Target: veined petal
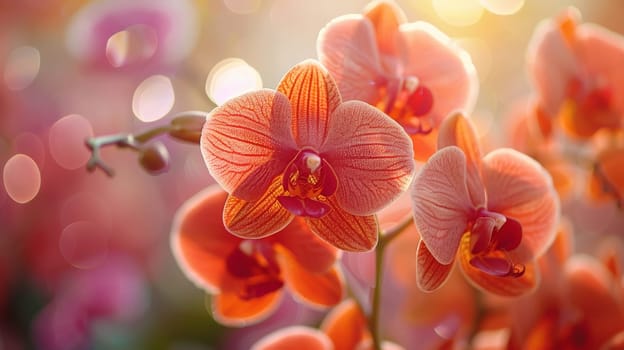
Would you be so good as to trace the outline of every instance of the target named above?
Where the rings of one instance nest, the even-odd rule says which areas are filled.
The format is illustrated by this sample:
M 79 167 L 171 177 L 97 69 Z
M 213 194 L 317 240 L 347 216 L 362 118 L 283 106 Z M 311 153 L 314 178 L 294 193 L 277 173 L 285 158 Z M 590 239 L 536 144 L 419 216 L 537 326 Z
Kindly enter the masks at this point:
M 320 61 L 329 71 L 336 82 L 343 100 L 360 100 L 375 105 L 380 100 L 380 92 L 376 82 L 383 76 L 377 46 L 375 40 L 375 32 L 370 22 L 360 15 L 347 15 L 336 18 L 330 22 L 320 31 L 317 41 L 317 53 Z
M 270 90 L 260 90 L 237 97 L 214 109 L 209 115 L 203 128 L 200 143 L 202 155 L 210 173 L 219 184 L 229 193 L 241 199 L 250 201 L 255 200 L 263 194 L 275 177 L 282 172 L 288 163 L 296 153 L 294 141 L 290 129 L 290 105 L 288 99 L 283 95 Z
M 292 118 L 290 125 L 295 141 L 299 148 L 309 146 L 317 149 L 326 140 L 331 115 L 341 102 L 341 97 L 335 82 L 323 66 L 313 60 L 307 60 L 293 67 L 282 79 L 278 87 L 278 91 L 286 95 L 292 107 Z
M 452 112 L 459 111 L 470 115 L 474 107 L 479 89 L 477 73 L 469 55 L 447 36 L 431 24 L 424 22 L 416 22 L 401 25 L 400 29 L 404 52 L 403 56 L 404 76 L 414 76 L 433 93 L 433 106 L 428 115 L 432 118 L 434 127 L 438 126 L 442 120 Z
M 461 237 L 467 229 L 468 217 L 473 209 L 466 185 L 466 159 L 462 151 L 455 146 L 449 146 L 440 150 L 433 155 L 416 176 L 412 185 L 412 193 L 414 221 L 421 236 L 432 256 L 441 264 L 449 264 L 453 261 L 459 245 Z
M 454 260 L 449 264 L 444 265 L 440 263 L 433 257 L 423 241 L 420 240 L 417 251 L 416 269 L 417 283 L 420 289 L 427 292 L 431 292 L 434 291 L 443 285 L 447 280 L 454 265 Z
M 279 290 L 257 298 L 247 299 L 242 299 L 235 293 L 223 293 L 213 296 L 211 301 L 212 315 L 217 322 L 223 325 L 231 327 L 242 327 L 260 322 L 274 312 L 282 298 L 283 290 Z
M 375 216 L 371 215 L 367 216 L 355 216 L 341 209 L 333 196 L 327 199 L 332 209 L 329 213 L 320 218 L 307 218 L 308 223 L 314 232 L 331 245 L 343 250 L 357 252 L 369 251 L 376 246 L 378 238 L 378 225 Z
M 221 212 L 228 194 L 216 185 L 213 185 L 197 194 L 182 205 L 175 214 L 170 243 L 173 254 L 178 264 L 186 276 L 199 287 L 212 294 L 218 293 L 221 288 L 222 277 L 227 273 L 225 264 L 226 256 L 240 243 L 240 239 L 230 234 L 225 228 L 221 219 Z
M 542 254 L 554 240 L 559 219 L 559 201 L 550 176 L 535 160 L 521 153 L 511 149 L 498 149 L 483 157 L 482 170 L 483 178 L 488 196 L 488 210 L 500 213 L 519 222 L 522 227 L 522 240 L 519 247 L 510 254 L 521 263 L 532 259 Z
M 459 257 L 460 267 L 470 282 L 477 287 L 483 290 L 497 295 L 515 297 L 526 294 L 532 291 L 537 287 L 539 280 L 539 272 L 535 262 L 531 261 L 524 264 L 525 269 L 523 274 L 517 277 L 505 276 L 496 276 L 485 272 L 473 266 L 470 262 L 473 256 L 470 252 L 470 234 L 466 234 L 462 237 Z
M 344 293 L 344 279 L 341 272 L 335 266 L 323 272 L 317 273 L 308 270 L 297 262 L 289 251 L 281 249 L 278 257 L 284 277 L 289 287 L 295 296 L 308 305 L 324 308 L 338 304 L 342 300 Z
M 299 217 L 295 217 L 292 222 L 281 231 L 274 236 L 274 240 L 286 249 L 293 255 L 293 259 L 306 270 L 317 273 L 326 272 L 334 263 L 338 259 L 340 252 L 337 248 L 319 238 L 308 226 L 304 218 Z
M 330 350 L 334 349 L 330 339 L 322 332 L 313 328 L 301 326 L 292 326 L 290 327 L 280 329 L 267 335 L 254 344 L 251 348 L 251 350 L 280 350 L 287 349 L 310 350 Z
M 339 204 L 345 211 L 357 215 L 370 215 L 380 210 L 398 197 L 409 186 L 415 168 L 411 141 L 401 126 L 382 112 L 360 101 L 349 101 L 340 105 L 332 116 L 327 142 L 322 146 L 320 153 L 334 169 L 338 180 L 338 186 L 335 196 Z
M 406 22 L 406 18 L 401 8 L 393 2 L 385 0 L 371 2 L 364 11 L 364 16 L 370 20 L 375 30 L 377 45 L 381 53 L 387 55 L 394 56 L 398 55 L 397 36 L 399 25 Z
M 348 350 L 355 349 L 361 340 L 369 338 L 367 321 L 365 317 L 355 301 L 351 299 L 347 299 L 341 303 L 330 311 L 321 324 L 320 329 L 327 334 L 332 341 L 334 345 L 335 350 Z
M 467 161 L 467 187 L 474 206 L 479 207 L 485 206 L 485 194 L 480 172 L 481 160 L 482 156 L 478 139 L 477 134 L 471 121 L 460 113 L 455 113 L 443 121 L 440 127 L 438 137 L 438 149 L 448 146 L 454 145 L 462 149 Z
M 294 216 L 278 202 L 277 197 L 283 195 L 284 191 L 282 184 L 282 177 L 278 176 L 262 196 L 255 201 L 251 202 L 242 200 L 230 195 L 227 200 L 223 209 L 223 221 L 227 230 L 236 235 L 243 238 L 262 238 L 278 232 L 291 222 Z

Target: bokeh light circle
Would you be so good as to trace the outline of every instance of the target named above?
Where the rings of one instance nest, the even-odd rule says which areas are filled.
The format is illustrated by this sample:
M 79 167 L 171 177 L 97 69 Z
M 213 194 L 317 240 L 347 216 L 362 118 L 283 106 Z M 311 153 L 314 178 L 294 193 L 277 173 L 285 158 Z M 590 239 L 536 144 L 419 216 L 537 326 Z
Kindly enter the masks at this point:
M 4 69 L 4 79 L 7 86 L 10 90 L 21 90 L 29 86 L 34 80 L 38 74 L 40 69 L 41 59 L 39 50 L 30 46 L 23 46 L 12 50 L 8 57 L 7 57 Z
M 525 4 L 525 0 L 480 0 L 480 4 L 488 11 L 495 14 L 500 15 L 511 15 L 519 11 Z
M 29 202 L 36 197 L 40 189 L 41 183 L 41 176 L 39 168 L 32 158 L 24 154 L 16 154 L 9 159 L 5 164 L 3 170 L 3 181 L 5 189 L 10 198 L 17 203 L 24 204 Z
M 484 10 L 478 0 L 433 0 L 433 7 L 437 15 L 444 21 L 449 24 L 457 26 L 469 26 L 474 24 L 480 20 Z
M 83 269 L 88 269 L 96 267 L 105 261 L 108 255 L 108 239 L 107 230 L 102 230 L 100 226 L 90 221 L 77 221 L 65 227 L 62 232 L 59 241 L 59 247 L 62 255 L 68 263 L 75 267 Z
M 144 80 L 136 89 L 133 96 L 132 107 L 135 116 L 142 121 L 147 122 L 152 122 L 160 119 L 169 113 L 173 106 L 175 101 L 175 96 L 172 84 L 168 77 L 161 75 L 153 75 Z
M 262 80 L 259 72 L 240 58 L 229 58 L 219 62 L 213 67 L 208 76 L 206 82 L 206 93 L 211 100 L 217 105 L 221 105 L 228 100 L 241 95 L 247 92 L 253 91 L 262 88 Z
M 85 139 L 93 135 L 92 127 L 89 121 L 81 115 L 74 114 L 63 117 L 53 124 L 49 132 L 49 148 L 53 159 L 62 167 L 69 170 L 77 169 L 83 167 L 86 163 L 90 156 L 90 153 L 84 145 Z

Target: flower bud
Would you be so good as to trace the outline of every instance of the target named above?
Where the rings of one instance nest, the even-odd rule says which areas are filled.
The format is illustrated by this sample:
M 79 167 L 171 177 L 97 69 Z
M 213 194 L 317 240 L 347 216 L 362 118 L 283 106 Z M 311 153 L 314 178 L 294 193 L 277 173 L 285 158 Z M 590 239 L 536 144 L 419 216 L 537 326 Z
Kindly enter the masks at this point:
M 161 143 L 154 143 L 153 145 L 144 148 L 140 150 L 139 161 L 142 167 L 151 174 L 158 174 L 167 171 L 169 166 L 169 154 L 167 148 Z
M 169 130 L 169 135 L 179 140 L 195 143 L 200 143 L 201 132 L 206 119 L 205 115 L 183 115 L 172 120 L 171 125 L 175 127 L 170 131 Z

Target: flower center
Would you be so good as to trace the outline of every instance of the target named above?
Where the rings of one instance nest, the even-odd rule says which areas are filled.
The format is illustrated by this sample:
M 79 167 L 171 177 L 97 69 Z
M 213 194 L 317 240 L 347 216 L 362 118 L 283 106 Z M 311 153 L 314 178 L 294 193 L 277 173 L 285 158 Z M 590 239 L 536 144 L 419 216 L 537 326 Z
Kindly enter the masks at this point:
M 285 194 L 277 198 L 280 203 L 294 215 L 318 218 L 323 216 L 329 212 L 330 207 L 326 202 L 327 197 L 331 195 L 336 191 L 337 183 L 337 179 L 335 173 L 329 164 L 315 151 L 308 148 L 303 148 L 288 165 L 284 171 L 282 180 Z
M 485 210 L 480 210 L 472 226 L 470 240 L 472 257 L 470 260 L 470 264 L 486 273 L 497 276 L 504 277 L 519 277 L 523 275 L 525 271 L 525 265 L 514 263 L 508 253 L 510 251 L 518 247 L 522 238 L 522 228 L 519 222 L 502 214 Z
M 275 251 L 270 243 L 258 240 L 243 240 L 227 257 L 225 263 L 227 272 L 235 278 L 243 281 L 243 286 L 239 292 L 239 298 L 246 300 L 262 297 L 283 287 L 284 283 L 280 275 L 280 269 L 275 256 Z
M 408 134 L 427 134 L 431 132 L 433 128 L 431 117 L 428 115 L 432 110 L 434 102 L 434 98 L 430 89 L 421 83 L 417 77 L 413 76 L 409 76 L 401 82 L 387 81 L 380 83 L 382 92 L 384 97 L 377 107 L 385 112 L 402 125 Z

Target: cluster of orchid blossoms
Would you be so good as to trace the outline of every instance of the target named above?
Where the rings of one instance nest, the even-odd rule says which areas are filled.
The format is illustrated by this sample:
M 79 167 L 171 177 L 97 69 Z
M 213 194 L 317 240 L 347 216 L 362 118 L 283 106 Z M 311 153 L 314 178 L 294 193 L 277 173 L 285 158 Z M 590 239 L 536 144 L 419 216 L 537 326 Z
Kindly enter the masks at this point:
M 510 147 L 487 151 L 470 117 L 478 95 L 478 79 L 469 55 L 438 29 L 425 22 L 408 23 L 402 11 L 394 2 L 382 0 L 369 4 L 362 13 L 335 18 L 321 30 L 317 41 L 318 59 L 301 62 L 287 72 L 275 90 L 263 89 L 236 97 L 211 111 L 201 124 L 179 122 L 173 131 L 182 138 L 198 141 L 207 169 L 217 184 L 197 194 L 177 211 L 170 241 L 176 261 L 189 279 L 209 294 L 213 319 L 228 327 L 245 327 L 266 320 L 289 292 L 300 303 L 328 312 L 318 326 L 294 325 L 260 337 L 253 349 L 455 349 L 614 349 L 624 347 L 624 284 L 618 238 L 593 251 L 575 248 L 575 242 L 591 242 L 596 236 L 581 237 L 586 232 L 573 232 L 582 220 L 621 222 L 624 191 L 624 90 L 624 71 L 617 66 L 624 61 L 624 38 L 595 25 L 582 23 L 579 14 L 572 8 L 538 26 L 528 50 L 529 76 L 533 83 L 533 94 L 512 111 L 509 125 Z M 587 201 L 599 201 L 614 214 L 609 219 L 575 217 Z

